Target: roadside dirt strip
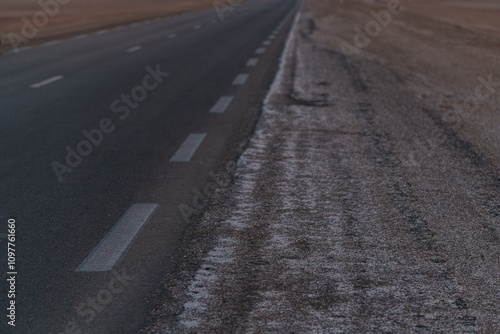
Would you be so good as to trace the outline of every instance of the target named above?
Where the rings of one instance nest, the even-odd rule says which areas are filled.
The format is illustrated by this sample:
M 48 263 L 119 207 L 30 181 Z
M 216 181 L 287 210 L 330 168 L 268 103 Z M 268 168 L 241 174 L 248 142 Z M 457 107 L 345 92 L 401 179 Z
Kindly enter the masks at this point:
M 223 190 L 197 224 L 185 262 L 177 276 L 171 277 L 166 287 L 168 296 L 153 316 L 156 320 L 149 328 L 149 333 L 192 332 L 202 333 L 261 332 L 294 333 L 467 332 L 495 333 L 500 331 L 500 281 L 500 245 L 499 230 L 500 208 L 498 168 L 431 113 L 412 94 L 401 88 L 400 78 L 391 69 L 369 59 L 345 56 L 336 48 L 323 46 L 315 40 L 313 16 L 305 10 L 300 16 L 288 42 L 284 62 L 268 98 L 256 131 L 238 163 L 234 185 L 229 193 Z

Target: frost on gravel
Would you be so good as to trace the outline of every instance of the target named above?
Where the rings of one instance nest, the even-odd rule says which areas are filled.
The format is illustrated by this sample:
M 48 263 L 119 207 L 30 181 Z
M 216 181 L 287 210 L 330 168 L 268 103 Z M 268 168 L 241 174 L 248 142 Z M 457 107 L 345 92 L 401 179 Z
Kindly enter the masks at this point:
M 201 224 L 216 225 L 217 242 L 203 258 L 187 289 L 176 297 L 182 311 L 162 327 L 165 332 L 231 333 L 237 332 L 256 333 L 271 332 L 288 333 L 473 332 L 499 332 L 500 285 L 498 188 L 492 167 L 485 162 L 474 161 L 470 153 L 455 143 L 458 139 L 441 128 L 402 90 L 396 90 L 394 75 L 376 64 L 362 63 L 347 59 L 333 49 L 316 45 L 308 27 L 309 13 L 303 13 L 288 42 L 285 60 L 269 95 L 257 130 L 239 161 L 229 209 L 220 223 L 216 208 L 208 210 Z M 435 137 L 446 137 L 439 145 L 429 146 L 421 144 Z

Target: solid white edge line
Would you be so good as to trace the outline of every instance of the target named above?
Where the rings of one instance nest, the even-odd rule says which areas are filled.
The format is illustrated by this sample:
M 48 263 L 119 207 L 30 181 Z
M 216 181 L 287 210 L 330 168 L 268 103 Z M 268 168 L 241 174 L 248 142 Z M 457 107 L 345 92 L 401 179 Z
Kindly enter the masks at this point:
M 59 76 L 55 76 L 34 84 L 30 85 L 30 88 L 39 88 L 41 87 L 49 84 L 62 79 L 64 77 L 61 75 L 57 75 Z
M 117 264 L 127 251 L 155 212 L 159 205 L 156 203 L 141 203 L 132 205 L 80 265 L 74 272 L 96 272 L 109 271 Z
M 270 102 L 271 97 L 276 93 L 284 79 L 284 69 L 287 63 L 287 55 L 291 53 L 292 45 L 294 41 L 294 33 L 297 28 L 299 19 L 300 19 L 302 7 L 299 5 L 294 14 L 294 18 L 286 40 L 285 45 L 281 53 L 279 60 L 279 67 L 271 84 L 263 103 L 263 110 L 267 110 L 269 108 Z
M 189 162 L 205 138 L 207 134 L 205 133 L 193 133 L 195 134 L 190 134 L 169 161 L 170 162 Z
M 219 98 L 219 99 L 210 110 L 209 112 L 212 113 L 224 113 L 225 111 L 233 100 L 235 98 L 232 96 L 223 96 Z

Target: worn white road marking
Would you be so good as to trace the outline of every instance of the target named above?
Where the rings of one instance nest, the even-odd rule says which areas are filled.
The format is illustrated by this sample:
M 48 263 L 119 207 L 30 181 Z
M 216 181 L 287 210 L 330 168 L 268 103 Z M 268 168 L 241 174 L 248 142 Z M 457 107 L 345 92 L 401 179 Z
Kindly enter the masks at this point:
M 130 48 L 125 51 L 128 53 L 130 53 L 135 52 L 142 49 L 142 46 L 138 45 L 139 46 L 135 46 Z
M 234 80 L 232 84 L 235 85 L 244 85 L 249 76 L 249 74 L 239 74 Z
M 33 88 L 39 88 L 41 87 L 49 84 L 59 80 L 63 78 L 63 76 L 62 75 L 58 75 L 37 83 L 31 85 L 30 87 Z
M 246 66 L 251 67 L 256 66 L 259 60 L 258 58 L 252 58 L 247 61 Z
M 172 162 L 189 162 L 196 151 L 203 141 L 207 134 L 205 133 L 197 133 L 195 134 L 190 134 L 183 143 L 173 156 L 169 161 Z
M 142 203 L 132 205 L 86 258 L 75 271 L 78 272 L 93 272 L 108 271 L 113 268 L 126 252 L 135 240 L 158 207 L 159 205 L 155 203 Z
M 83 35 L 79 35 L 73 38 L 74 40 L 78 40 L 87 38 L 89 36 L 85 34 L 81 34 Z
M 112 30 L 119 31 L 124 29 L 124 26 L 118 26 L 116 27 Z
M 271 45 L 271 41 L 267 40 L 263 42 L 262 45 L 267 46 Z
M 43 44 L 43 46 L 47 46 L 54 45 L 61 43 L 61 41 L 59 40 L 53 40 L 55 41 L 51 41 Z
M 276 38 L 277 37 L 273 34 L 271 35 L 270 36 L 269 34 L 268 39 L 272 40 Z
M 168 37 L 170 39 L 177 37 L 177 34 L 175 33 L 171 33 L 173 34 L 169 34 Z
M 100 35 L 104 34 L 108 32 L 108 30 L 102 30 L 98 31 L 94 34 L 96 35 Z
M 136 27 L 139 26 L 139 23 L 134 23 L 128 26 L 132 27 Z
M 33 47 L 27 46 L 25 47 L 24 47 L 17 49 L 17 52 L 25 51 L 30 49 Z M 12 50 L 12 51 L 9 52 L 14 52 L 15 54 L 16 50 Z
M 261 47 L 259 48 L 254 52 L 257 54 L 261 54 L 265 53 L 266 49 L 265 47 Z
M 210 110 L 209 112 L 212 113 L 224 113 L 227 108 L 230 104 L 234 98 L 233 96 L 222 96 Z

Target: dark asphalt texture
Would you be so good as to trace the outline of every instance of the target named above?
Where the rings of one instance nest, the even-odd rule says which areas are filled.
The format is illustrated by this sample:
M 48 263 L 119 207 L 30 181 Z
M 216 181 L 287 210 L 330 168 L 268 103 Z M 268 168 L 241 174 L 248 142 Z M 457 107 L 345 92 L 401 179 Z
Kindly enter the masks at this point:
M 195 12 L 100 35 L 96 35 L 0 56 L 0 110 L 2 114 L 0 154 L 0 219 L 4 227 L 0 233 L 7 233 L 7 218 L 16 218 L 17 281 L 16 286 L 16 328 L 7 326 L 4 313 L 0 333 L 115 333 L 135 333 L 140 327 L 148 307 L 146 300 L 162 279 L 175 268 L 186 223 L 177 208 L 179 204 L 192 201 L 194 188 L 203 189 L 211 171 L 216 172 L 251 132 L 259 114 L 263 98 L 273 78 L 288 30 L 282 30 L 263 55 L 256 55 L 255 51 L 288 13 L 295 8 L 295 1 L 286 0 L 256 1 L 244 2 L 221 22 L 214 10 Z M 102 289 L 108 289 L 114 275 L 110 272 L 81 273 L 75 270 L 130 206 L 136 203 L 159 203 L 159 208 L 115 269 L 130 276 L 122 291 L 114 293 L 109 303 L 98 310 L 90 324 L 76 310 L 77 306 L 95 298 Z M 72 172 L 63 174 L 63 182 L 59 182 L 51 165 L 54 161 L 65 163 L 67 145 L 74 149 L 84 137 L 82 130 L 96 129 L 103 118 L 109 118 L 115 127 Z M 111 103 L 143 82 L 148 67 L 170 73 L 157 88 L 149 91 L 146 98 L 122 120 L 112 111 Z M 190 133 L 208 133 L 190 162 L 172 164 L 169 160 Z M 207 113 L 215 102 L 223 95 L 234 95 L 234 100 L 224 114 Z M 39 88 L 29 88 L 33 84 L 61 74 L 63 79 Z M 244 86 L 232 86 L 232 81 L 240 73 L 251 74 Z M 7 283 L 1 280 L 1 309 L 7 309 Z M 1 238 L 2 271 L 6 272 L 6 240 Z M 247 60 L 255 57 L 260 59 L 257 67 L 245 67 Z M 126 50 L 137 45 L 143 46 L 141 50 L 129 54 Z M 178 37 L 168 38 L 174 32 Z

